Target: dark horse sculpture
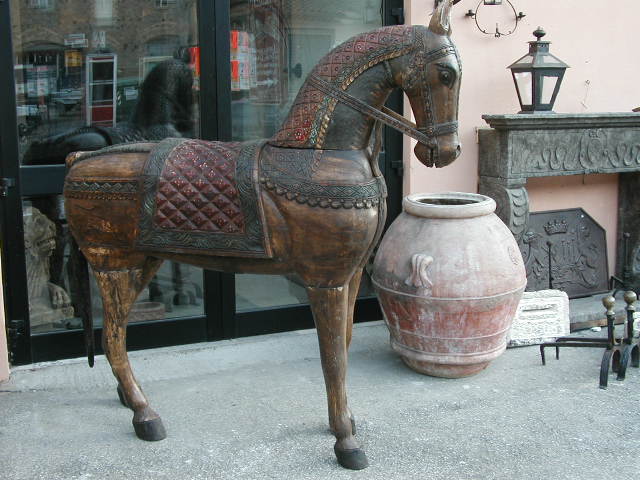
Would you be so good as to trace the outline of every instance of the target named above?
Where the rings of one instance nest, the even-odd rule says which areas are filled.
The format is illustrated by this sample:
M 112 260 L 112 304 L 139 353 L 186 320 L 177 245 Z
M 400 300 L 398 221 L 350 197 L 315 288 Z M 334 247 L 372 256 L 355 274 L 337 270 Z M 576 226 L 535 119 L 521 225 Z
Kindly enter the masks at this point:
M 26 152 L 22 161 L 23 165 L 39 165 L 62 164 L 69 153 L 76 151 L 91 151 L 117 144 L 136 141 L 159 140 L 169 137 L 190 137 L 193 132 L 192 108 L 193 102 L 193 75 L 187 63 L 179 59 L 168 59 L 158 64 L 148 73 L 140 87 L 139 94 L 133 113 L 128 121 L 119 123 L 116 127 L 84 126 L 32 142 Z
M 134 411 L 133 423 L 137 436 L 148 441 L 166 437 L 160 417 L 150 406 L 132 372 L 126 352 L 125 332 L 128 312 L 134 300 L 165 259 L 228 272 L 294 275 L 306 288 L 316 324 L 327 393 L 330 427 L 336 438 L 334 451 L 341 466 L 359 470 L 367 465 L 366 456 L 353 435 L 355 424 L 347 403 L 345 380 L 355 301 L 363 268 L 382 232 L 386 214 L 384 181 L 376 164 L 379 138 L 369 152 L 370 140 L 376 124 L 388 123 L 419 140 L 414 152 L 425 165 L 443 167 L 458 157 L 457 112 L 461 65 L 450 37 L 449 18 L 452 0 L 439 3 L 429 26 L 391 26 L 356 36 L 331 51 L 309 75 L 281 129 L 270 139 L 258 142 L 230 143 L 171 138 L 155 144 L 139 143 L 117 146 L 97 152 L 71 154 L 65 188 L 66 209 L 71 231 L 93 269 L 104 303 L 103 346 L 117 381 L 122 402 Z M 382 106 L 394 87 L 407 93 L 416 121 L 415 126 Z

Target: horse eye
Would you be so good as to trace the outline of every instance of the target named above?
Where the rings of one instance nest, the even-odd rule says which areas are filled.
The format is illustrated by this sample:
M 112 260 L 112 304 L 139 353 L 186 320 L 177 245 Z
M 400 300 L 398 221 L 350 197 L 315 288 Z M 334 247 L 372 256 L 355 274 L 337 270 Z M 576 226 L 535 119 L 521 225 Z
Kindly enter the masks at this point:
M 443 84 L 449 87 L 452 85 L 453 81 L 453 77 L 452 73 L 446 70 L 441 70 L 439 74 L 440 80 Z

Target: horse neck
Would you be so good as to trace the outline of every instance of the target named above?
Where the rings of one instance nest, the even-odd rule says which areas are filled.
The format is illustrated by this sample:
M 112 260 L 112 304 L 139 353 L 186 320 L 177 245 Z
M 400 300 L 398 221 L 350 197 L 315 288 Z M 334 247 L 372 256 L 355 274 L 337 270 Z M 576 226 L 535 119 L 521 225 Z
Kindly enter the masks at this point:
M 321 148 L 328 149 L 342 150 L 365 149 L 369 144 L 372 131 L 375 123 L 374 119 L 357 111 L 352 108 L 341 103 L 337 103 L 330 116 L 327 131 Z M 379 109 L 384 105 L 393 88 L 384 69 L 380 64 L 362 73 L 347 89 L 347 93 L 373 107 Z
M 405 54 L 412 47 L 414 36 L 414 27 L 405 25 L 382 28 L 356 36 L 340 45 L 327 54 L 316 66 L 310 75 L 332 84 L 334 88 L 345 89 L 348 93 L 374 107 L 382 107 L 393 87 L 384 62 Z M 331 149 L 351 150 L 365 148 L 368 144 L 374 122 L 369 118 L 353 110 L 317 89 L 308 78 L 300 90 L 283 125 L 269 141 L 273 145 L 290 148 Z
M 315 89 L 307 80 L 301 88 L 287 118 L 278 132 L 270 139 L 269 143 L 283 147 L 340 150 L 364 149 L 368 146 L 374 123 L 373 119 L 333 99 Z M 376 108 L 382 108 L 393 88 L 383 65 L 379 64 L 364 71 L 351 82 L 346 90 L 352 96 Z

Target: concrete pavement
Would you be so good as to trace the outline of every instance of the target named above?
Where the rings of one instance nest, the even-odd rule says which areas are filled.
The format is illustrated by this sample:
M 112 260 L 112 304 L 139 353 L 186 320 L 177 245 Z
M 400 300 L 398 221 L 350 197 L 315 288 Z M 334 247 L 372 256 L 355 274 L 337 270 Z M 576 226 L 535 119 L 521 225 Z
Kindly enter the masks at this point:
M 333 437 L 328 433 L 325 394 L 314 330 L 131 353 L 134 369 L 154 407 L 163 418 L 169 436 L 165 441 L 149 443 L 138 440 L 133 433 L 130 411 L 120 405 L 106 360 L 98 356 L 95 369 L 89 369 L 83 359 L 16 368 L 9 382 L 0 385 L 0 477 L 4 479 L 139 479 L 282 479 L 293 480 L 318 479 L 576 479 L 620 480 L 636 478 L 640 469 L 640 371 L 630 368 L 624 383 L 610 377 L 608 390 L 597 388 L 601 349 L 563 349 L 560 361 L 550 358 L 546 367 L 541 366 L 537 346 L 510 349 L 483 372 L 471 378 L 452 380 L 432 378 L 408 370 L 390 349 L 385 326 L 378 322 L 356 326 L 350 355 L 349 382 L 350 404 L 357 419 L 359 440 L 369 456 L 370 468 L 355 473 L 338 467 L 332 451 Z

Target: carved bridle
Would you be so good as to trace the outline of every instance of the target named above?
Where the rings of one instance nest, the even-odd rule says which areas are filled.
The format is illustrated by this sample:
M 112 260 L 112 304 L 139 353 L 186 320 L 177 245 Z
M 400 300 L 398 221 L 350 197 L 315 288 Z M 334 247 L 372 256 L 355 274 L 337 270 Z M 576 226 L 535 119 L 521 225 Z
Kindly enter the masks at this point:
M 358 112 L 407 135 L 428 147 L 435 147 L 437 137 L 448 134 L 456 133 L 458 129 L 458 121 L 435 123 L 431 114 L 431 93 L 429 85 L 425 77 L 426 65 L 440 58 L 453 54 L 457 55 L 457 49 L 452 45 L 447 45 L 422 54 L 415 53 L 411 66 L 411 77 L 420 82 L 419 88 L 425 101 L 427 112 L 426 126 L 419 128 L 412 122 L 390 109 L 384 106 L 378 109 L 346 92 L 346 85 L 342 88 L 334 85 L 316 75 L 309 75 L 308 83 L 326 95 L 336 100 Z M 390 70 L 385 60 L 385 69 Z

